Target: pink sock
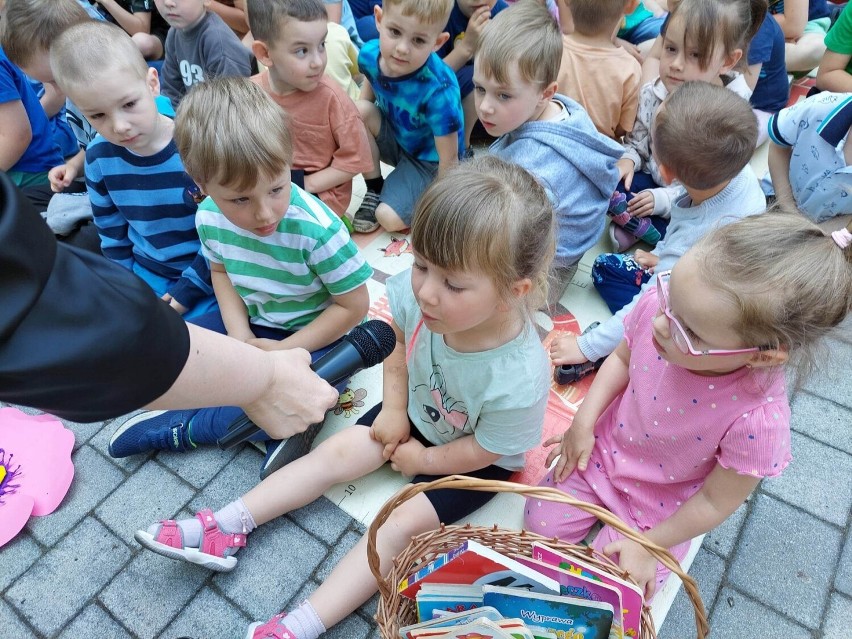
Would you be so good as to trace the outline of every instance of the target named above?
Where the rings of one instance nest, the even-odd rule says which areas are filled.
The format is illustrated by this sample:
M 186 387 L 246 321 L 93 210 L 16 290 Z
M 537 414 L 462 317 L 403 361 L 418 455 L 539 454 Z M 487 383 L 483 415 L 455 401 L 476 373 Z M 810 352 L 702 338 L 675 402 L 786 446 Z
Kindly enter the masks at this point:
M 305 600 L 300 606 L 286 615 L 282 621 L 283 625 L 295 636 L 294 639 L 316 639 L 327 630 L 309 601 Z

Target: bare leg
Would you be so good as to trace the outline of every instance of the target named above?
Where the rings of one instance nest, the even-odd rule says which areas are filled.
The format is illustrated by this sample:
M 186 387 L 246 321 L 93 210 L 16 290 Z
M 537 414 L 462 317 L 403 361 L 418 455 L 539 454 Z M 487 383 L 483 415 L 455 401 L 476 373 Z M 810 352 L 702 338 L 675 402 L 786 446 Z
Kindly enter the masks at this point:
M 326 628 L 330 628 L 353 612 L 370 598 L 378 589 L 375 579 L 368 566 L 365 536 L 348 552 L 324 582 L 308 599 Z M 406 547 L 412 536 L 438 527 L 440 523 L 436 512 L 424 494 L 418 494 L 397 509 L 378 532 L 377 544 L 382 574 L 386 577 L 392 565 L 392 559 Z
M 788 72 L 808 72 L 818 66 L 826 49 L 821 35 L 814 33 L 809 33 L 804 35 L 794 43 L 785 43 L 785 59 Z
M 376 207 L 376 219 L 386 231 L 395 232 L 408 228 L 408 226 L 390 206 L 383 202 Z
M 368 136 L 374 168 L 370 171 L 363 174 L 365 179 L 376 178 L 381 176 L 380 162 L 380 155 L 376 140 L 379 134 L 381 125 L 381 114 L 378 108 L 372 103 L 365 100 L 356 100 L 356 106 L 369 134 Z
M 385 461 L 382 456 L 383 445 L 371 439 L 369 427 L 357 425 L 338 432 L 306 455 L 294 461 L 275 472 L 242 497 L 244 503 L 258 526 L 291 511 L 312 502 L 319 497 L 334 484 L 359 478 L 383 465 Z
M 462 105 L 464 121 L 464 148 L 467 149 L 470 145 L 470 140 L 472 131 L 477 121 L 478 117 L 475 106 L 474 93 L 472 92 L 462 100 Z
M 147 60 L 157 60 L 163 57 L 163 46 L 160 40 L 156 37 L 150 34 L 140 32 L 132 36 L 132 39 L 139 49 L 143 56 Z

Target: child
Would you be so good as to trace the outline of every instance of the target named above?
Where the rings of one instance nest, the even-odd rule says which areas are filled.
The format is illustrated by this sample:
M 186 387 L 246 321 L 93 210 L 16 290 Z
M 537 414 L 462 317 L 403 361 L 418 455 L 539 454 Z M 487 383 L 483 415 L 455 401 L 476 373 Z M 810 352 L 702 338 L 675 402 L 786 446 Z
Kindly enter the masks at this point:
M 171 27 L 165 41 L 165 58 L 162 70 L 163 95 L 169 98 L 175 108 L 192 85 L 220 76 L 250 76 L 250 53 L 235 34 L 216 13 L 207 10 L 208 0 L 155 0 L 157 8 Z
M 852 253 L 843 237 L 835 241 L 798 214 L 779 213 L 749 218 L 713 231 L 682 257 L 671 272 L 663 272 L 625 320 L 625 338 L 598 374 L 566 434 L 549 439 L 546 445 L 561 444 L 547 458 L 548 465 L 559 453 L 561 459 L 541 483 L 604 507 L 682 560 L 693 537 L 706 533 L 725 521 L 745 500 L 763 477 L 779 475 L 790 460 L 790 414 L 785 381 L 785 363 L 807 363 L 816 342 L 849 314 L 852 297 Z M 528 500 L 525 509 L 526 529 L 575 543 L 584 538 L 596 518 L 584 512 L 545 501 Z M 668 574 L 644 549 L 605 526 L 591 545 L 608 555 L 618 555 L 618 562 L 651 596 Z
M 622 152 L 620 145 L 598 132 L 581 106 L 569 98 L 555 93 L 562 48 L 562 40 L 559 27 L 542 4 L 535 0 L 522 0 L 494 18 L 484 30 L 475 60 L 473 81 L 478 115 L 488 133 L 498 137 L 489 150 L 502 158 L 516 163 L 533 173 L 544 186 L 555 209 L 557 224 L 557 246 L 549 302 L 556 303 L 571 280 L 581 257 L 600 238 L 606 218 L 605 213 L 610 196 L 618 181 L 616 163 Z
M 164 46 L 169 26 L 156 9 L 154 0 L 97 0 L 97 7 L 101 14 L 109 21 L 117 24 L 129 34 L 142 53 L 146 60 L 162 60 L 165 51 Z
M 323 203 L 290 182 L 293 142 L 283 112 L 258 85 L 245 78 L 220 78 L 195 87 L 181 104 L 175 127 L 175 139 L 188 174 L 209 197 L 200 204 L 196 221 L 204 255 L 210 260 L 213 284 L 220 308 L 192 322 L 267 350 L 303 348 L 317 356 L 364 319 L 370 303 L 366 283 L 372 273 L 340 221 Z M 214 444 L 241 415 L 239 407 L 221 407 L 195 411 L 143 412 L 124 423 L 114 434 L 108 448 L 112 457 L 122 457 L 155 449 L 184 451 L 200 444 Z M 277 443 L 268 446 L 267 465 L 289 452 Z M 269 439 L 263 432 L 257 438 Z M 304 436 L 315 436 L 316 429 Z
M 631 133 L 624 138 L 625 152 L 618 165 L 623 181 L 614 197 L 609 210 L 615 225 L 611 227 L 614 241 L 619 251 L 625 250 L 641 239 L 653 245 L 658 241 L 665 226 L 673 201 L 684 193 L 680 184 L 666 186 L 652 153 L 650 133 L 658 107 L 669 92 L 686 81 L 699 80 L 726 87 L 747 99 L 752 95 L 743 76 L 734 70 L 745 50 L 752 23 L 750 4 L 739 0 L 684 0 L 672 12 L 662 32 L 663 44 L 659 76 L 641 88 L 636 122 Z
M 357 108 L 336 82 L 324 75 L 327 60 L 325 46 L 328 24 L 325 8 L 321 0 L 249 0 L 249 22 L 254 39 L 252 49 L 257 58 L 267 69 L 253 78 L 290 117 L 295 128 L 293 167 L 303 172 L 305 190 L 316 195 L 340 217 L 344 217 L 351 198 L 353 176 L 372 169 L 369 141 Z
M 563 36 L 563 48 L 561 66 L 557 82 L 559 92 L 579 102 L 586 110 L 599 131 L 610 138 L 617 139 L 632 130 L 637 110 L 641 71 L 640 63 L 622 47 L 614 44 L 612 35 L 626 13 L 630 13 L 639 0 L 572 0 L 569 6 L 574 26 L 573 33 Z
M 852 124 L 852 94 L 821 92 L 781 111 L 771 118 L 769 124 L 770 145 L 768 163 L 776 198 L 780 204 L 797 208 L 814 221 L 819 223 L 839 215 L 852 214 Z
M 553 363 L 562 367 L 563 379 L 575 381 L 596 370 L 619 343 L 623 335 L 623 318 L 636 302 L 641 289 L 652 287 L 653 274 L 671 267 L 701 237 L 716 225 L 729 223 L 742 216 L 755 214 L 764 210 L 766 202 L 756 176 L 748 165 L 757 135 L 755 117 L 747 102 L 732 92 L 704 82 L 687 82 L 669 95 L 658 112 L 653 128 L 654 152 L 660 172 L 668 183 L 676 179 L 683 185 L 686 193 L 673 204 L 668 235 L 650 252 L 636 250 L 635 255 L 605 254 L 596 258 L 592 271 L 593 282 L 615 316 L 579 337 L 566 336 L 555 339 L 550 349 Z
M 769 11 L 782 29 L 786 40 L 786 68 L 791 72 L 809 72 L 817 66 L 826 50 L 824 40 L 831 24 L 831 13 L 826 0 L 769 0 Z
M 380 225 L 388 231 L 398 231 L 410 226 L 415 202 L 431 180 L 457 163 L 462 143 L 463 117 L 456 75 L 434 54 L 450 37 L 443 30 L 452 7 L 452 0 L 386 0 L 383 7 L 376 6 L 374 10 L 379 39 L 366 43 L 359 56 L 359 66 L 366 77 L 358 107 L 369 134 L 374 165 L 372 170 L 364 174 L 367 191 L 353 221 L 355 231 L 365 233 L 373 231 Z M 396 167 L 385 183 L 380 172 L 380 160 Z
M 419 200 L 412 227 L 413 269 L 388 279 L 388 295 L 398 342 L 393 354 L 384 362 L 384 398 L 354 426 L 333 435 L 304 457 L 279 470 L 240 499 L 214 513 L 203 509 L 197 519 L 161 522 L 136 533 L 136 540 L 155 552 L 224 572 L 237 564 L 234 552 L 246 543 L 245 536 L 257 526 L 319 498 L 331 485 L 363 476 L 390 461 L 394 469 L 421 482 L 452 474 L 504 480 L 523 466 L 525 452 L 539 443 L 549 385 L 547 362 L 530 316 L 543 298 L 547 270 L 553 251 L 553 212 L 544 191 L 527 171 L 489 156 L 460 165 L 432 184 Z M 253 624 L 246 637 L 314 638 L 349 615 L 378 589 L 366 561 L 366 541 L 362 538 L 310 598 L 290 614 L 278 614 L 265 624 Z M 409 543 L 411 536 L 466 517 L 489 500 L 492 494 L 445 490 L 419 495 L 395 511 L 378 535 L 378 549 L 384 574 L 389 571 L 391 559 Z
M 89 21 L 64 30 L 51 47 L 50 59 L 53 76 L 60 87 L 80 108 L 99 134 L 86 150 L 85 175 L 102 251 L 105 256 L 131 270 L 148 283 L 154 291 L 185 317 L 192 317 L 209 312 L 216 304 L 206 261 L 199 251 L 200 245 L 194 222 L 197 206 L 190 194 L 192 182 L 184 170 L 172 137 L 174 124 L 168 102 L 160 98 L 157 72 L 149 67 L 129 36 L 116 26 L 105 22 Z

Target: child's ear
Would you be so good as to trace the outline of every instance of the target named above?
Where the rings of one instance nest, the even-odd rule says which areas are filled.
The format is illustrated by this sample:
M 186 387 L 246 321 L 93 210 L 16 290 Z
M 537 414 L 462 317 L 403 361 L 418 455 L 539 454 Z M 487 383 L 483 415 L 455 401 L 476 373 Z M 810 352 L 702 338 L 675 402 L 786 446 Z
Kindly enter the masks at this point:
M 381 4 L 375 5 L 373 10 L 374 16 L 375 21 L 377 29 L 380 27 L 383 14 L 383 10 Z
M 257 59 L 263 66 L 268 67 L 274 66 L 269 55 L 269 48 L 265 42 L 260 40 L 254 40 L 251 45 L 251 50 Z
M 525 278 L 515 281 L 510 289 L 512 296 L 517 298 L 521 298 L 527 295 L 531 291 L 532 287 L 532 282 L 530 278 Z
M 433 47 L 433 51 L 439 50 L 448 40 L 451 35 L 447 32 L 443 32 L 439 34 L 436 40 L 435 46 Z
M 752 354 L 747 364 L 748 368 L 757 368 L 777 366 L 785 364 L 789 358 L 788 350 L 782 346 L 781 348 L 762 351 Z
M 729 73 L 739 62 L 743 55 L 743 49 L 736 49 L 729 54 L 730 55 L 725 56 L 724 64 L 720 70 L 720 75 Z
M 669 185 L 677 179 L 676 173 L 671 169 L 668 166 L 658 163 L 659 172 L 665 183 L 665 185 Z
M 146 76 L 146 84 L 154 97 L 159 96 L 160 94 L 160 84 L 157 70 L 153 67 L 149 67 Z
M 542 91 L 541 100 L 549 102 L 556 93 L 558 87 L 557 82 L 554 81 L 545 87 Z

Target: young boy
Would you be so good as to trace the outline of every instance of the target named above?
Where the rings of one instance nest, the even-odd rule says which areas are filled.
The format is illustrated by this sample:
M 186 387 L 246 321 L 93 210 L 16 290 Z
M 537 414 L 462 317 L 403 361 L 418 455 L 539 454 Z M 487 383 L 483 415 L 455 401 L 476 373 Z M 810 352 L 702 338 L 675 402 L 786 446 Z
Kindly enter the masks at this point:
M 298 134 L 294 136 L 293 170 L 304 172 L 304 189 L 316 195 L 342 219 L 345 215 L 352 195 L 352 177 L 373 168 L 368 137 L 355 104 L 335 81 L 324 74 L 327 60 L 325 46 L 328 24 L 326 10 L 321 0 L 248 0 L 250 29 L 254 38 L 252 50 L 266 70 L 253 78 L 287 114 Z
M 131 270 L 148 283 L 154 291 L 185 317 L 193 317 L 207 312 L 216 305 L 206 261 L 199 251 L 200 245 L 194 222 L 197 205 L 191 195 L 192 182 L 184 171 L 172 137 L 174 125 L 168 101 L 159 97 L 159 84 L 156 70 L 148 67 L 140 52 L 127 34 L 118 27 L 105 22 L 90 21 L 67 29 L 54 41 L 50 55 L 52 73 L 59 86 L 80 108 L 99 134 L 87 148 L 85 170 L 87 184 L 103 255 Z
M 559 92 L 571 97 L 583 106 L 599 131 L 611 138 L 616 139 L 631 131 L 636 118 L 640 85 L 641 69 L 639 62 L 622 47 L 614 43 L 612 35 L 627 13 L 631 13 L 637 4 L 637 0 L 572 0 L 569 7 L 574 26 L 574 32 L 563 36 L 563 48 L 560 71 L 557 82 Z
M 768 161 L 772 184 L 779 204 L 796 207 L 818 224 L 835 216 L 852 214 L 852 94 L 823 92 L 801 101 L 772 116 L 768 126 L 771 142 Z
M 766 203 L 758 181 L 749 165 L 757 137 L 756 119 L 747 101 L 724 87 L 696 81 L 684 83 L 667 97 L 656 116 L 652 130 L 655 158 L 667 183 L 677 179 L 683 184 L 686 194 L 673 203 L 667 235 L 650 253 L 638 250 L 633 255 L 603 254 L 596 259 L 592 272 L 593 282 L 615 316 L 579 337 L 571 335 L 558 338 L 551 346 L 551 361 L 560 368 L 562 383 L 576 381 L 598 368 L 603 359 L 615 349 L 623 334 L 623 318 L 633 307 L 641 292 L 655 284 L 654 273 L 667 270 L 701 237 L 711 229 L 763 211 Z
M 155 0 L 157 9 L 171 27 L 166 38 L 165 47 L 165 58 L 162 70 L 162 94 L 169 98 L 175 108 L 186 93 L 194 84 L 222 76 L 249 76 L 251 72 L 250 53 L 219 15 L 207 10 L 210 0 Z
M 385 0 L 383 7 L 376 6 L 374 10 L 379 39 L 368 42 L 361 50 L 358 63 L 366 78 L 357 106 L 371 138 L 373 169 L 364 174 L 368 189 L 353 221 L 356 231 L 366 233 L 374 230 L 380 225 L 389 231 L 398 231 L 408 227 L 416 200 L 436 175 L 457 164 L 463 138 L 463 118 L 458 85 L 454 72 L 434 53 L 447 41 L 448 35 L 443 29 L 453 5 L 451 0 Z M 380 171 L 380 160 L 396 167 L 384 182 Z
M 200 204 L 196 221 L 204 255 L 210 260 L 213 283 L 220 309 L 192 322 L 267 350 L 303 348 L 318 356 L 362 320 L 368 311 L 369 297 L 366 284 L 372 273 L 338 217 L 316 198 L 290 182 L 293 144 L 286 119 L 271 98 L 256 84 L 247 79 L 232 77 L 204 82 L 187 95 L 178 112 L 174 137 L 187 171 L 208 198 Z M 148 411 L 129 419 L 114 434 L 109 445 L 110 456 L 122 457 L 154 449 L 184 451 L 203 443 L 214 444 L 243 412 L 237 406 L 187 411 Z M 287 462 L 286 441 L 268 446 L 263 476 Z M 318 428 L 303 433 L 305 451 Z
M 549 302 L 557 302 L 572 278 L 581 257 L 599 238 L 603 230 L 610 196 L 619 179 L 616 163 L 622 153 L 622 146 L 597 131 L 586 113 L 578 103 L 556 92 L 556 79 L 560 64 L 562 41 L 559 26 L 552 18 L 544 5 L 534 0 L 522 0 L 494 18 L 484 31 L 474 63 L 473 83 L 478 117 L 488 133 L 499 138 L 491 146 L 491 152 L 528 170 L 543 184 L 554 206 L 558 227 L 556 255 L 554 261 L 555 281 L 551 283 Z

